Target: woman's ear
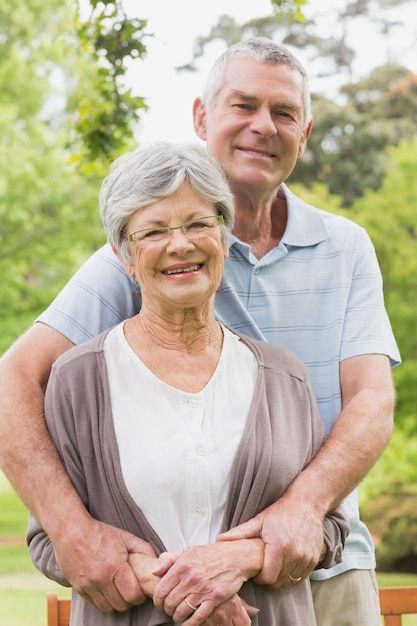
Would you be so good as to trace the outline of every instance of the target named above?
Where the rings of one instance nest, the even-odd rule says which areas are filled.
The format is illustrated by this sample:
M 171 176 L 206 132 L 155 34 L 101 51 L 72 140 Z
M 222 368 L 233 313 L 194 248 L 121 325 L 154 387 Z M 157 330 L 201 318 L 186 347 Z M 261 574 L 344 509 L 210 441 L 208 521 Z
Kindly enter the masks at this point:
M 125 260 L 117 249 L 113 246 L 112 245 L 112 249 L 114 253 L 118 258 L 122 264 L 125 270 L 128 275 L 129 276 L 134 278 L 135 277 L 134 266 L 129 263 Z

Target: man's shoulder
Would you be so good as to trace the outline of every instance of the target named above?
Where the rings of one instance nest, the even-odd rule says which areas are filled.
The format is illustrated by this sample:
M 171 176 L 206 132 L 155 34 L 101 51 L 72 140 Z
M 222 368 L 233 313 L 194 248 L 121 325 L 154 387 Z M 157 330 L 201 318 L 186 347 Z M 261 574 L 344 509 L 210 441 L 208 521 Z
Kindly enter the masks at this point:
M 363 227 L 352 219 L 351 217 L 319 207 L 308 202 L 299 196 L 298 196 L 286 186 L 284 186 L 284 191 L 289 209 L 292 210 L 301 210 L 308 214 L 317 216 L 327 224 L 339 224 L 351 228 L 356 231 L 364 231 Z
M 340 243 L 341 247 L 362 246 L 365 240 L 370 240 L 364 228 L 348 216 L 333 212 L 310 204 L 285 187 L 284 191 L 286 196 L 288 209 L 288 224 L 285 239 L 303 245 L 325 242 L 335 244 Z
M 75 370 L 81 366 L 81 364 L 87 361 L 96 360 L 103 353 L 105 338 L 111 329 L 107 329 L 98 335 L 82 343 L 71 348 L 60 356 L 53 365 L 54 371 L 66 372 L 71 369 Z

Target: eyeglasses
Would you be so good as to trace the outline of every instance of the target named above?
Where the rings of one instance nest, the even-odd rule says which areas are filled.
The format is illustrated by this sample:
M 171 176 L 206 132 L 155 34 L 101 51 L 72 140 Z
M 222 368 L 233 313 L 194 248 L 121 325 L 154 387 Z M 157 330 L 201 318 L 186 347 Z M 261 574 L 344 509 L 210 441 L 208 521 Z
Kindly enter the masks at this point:
M 202 238 L 208 235 L 210 231 L 220 224 L 224 224 L 224 220 L 223 215 L 212 216 L 195 218 L 175 227 L 167 227 L 144 229 L 136 231 L 132 233 L 125 233 L 128 241 L 133 242 L 140 246 L 145 246 L 154 243 L 167 243 L 171 238 L 174 230 L 181 229 L 182 233 L 190 240 Z

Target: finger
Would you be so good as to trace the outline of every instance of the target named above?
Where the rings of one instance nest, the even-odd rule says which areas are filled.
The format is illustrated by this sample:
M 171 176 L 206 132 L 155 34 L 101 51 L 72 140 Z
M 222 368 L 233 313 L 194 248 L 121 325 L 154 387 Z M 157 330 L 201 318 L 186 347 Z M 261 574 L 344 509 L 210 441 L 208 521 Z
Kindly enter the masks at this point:
M 217 537 L 218 541 L 226 541 L 243 539 L 256 538 L 261 536 L 261 520 L 255 517 L 247 522 L 235 527 L 224 533 L 222 533 Z
M 242 609 L 247 613 L 250 618 L 254 618 L 259 612 L 259 609 L 248 604 L 245 600 L 241 599 L 242 605 Z
M 198 626 L 204 623 L 211 614 L 214 609 L 206 602 L 198 606 L 194 604 L 190 599 L 192 596 L 187 597 L 178 606 L 172 616 L 173 621 L 184 626 Z
M 113 611 L 113 607 L 112 606 L 107 599 L 102 593 L 97 590 L 93 591 L 95 592 L 87 593 L 84 591 L 77 591 L 78 594 L 86 601 L 98 609 L 105 613 L 109 613 Z
M 156 576 L 161 577 L 165 575 L 175 562 L 178 556 L 182 552 L 177 553 L 171 552 L 169 553 L 165 552 L 158 556 L 158 566 L 153 572 Z
M 307 579 L 313 570 L 314 568 L 311 567 L 302 569 L 303 565 L 297 566 L 292 563 L 290 568 L 286 567 L 281 571 L 275 582 L 270 586 L 275 589 L 282 588 L 280 587 L 288 588 L 300 583 Z
M 270 550 L 266 549 L 264 553 L 264 560 L 262 569 L 254 579 L 255 582 L 262 585 L 274 585 L 277 583 L 285 564 L 285 559 L 281 553 L 277 553 Z M 284 577 L 281 577 L 281 583 Z
M 114 577 L 114 585 L 119 594 L 117 599 L 117 604 L 113 604 L 115 611 L 124 611 L 134 605 L 140 605 L 145 601 L 146 597 L 142 590 L 138 581 L 131 567 L 126 563 L 125 565 L 119 568 Z

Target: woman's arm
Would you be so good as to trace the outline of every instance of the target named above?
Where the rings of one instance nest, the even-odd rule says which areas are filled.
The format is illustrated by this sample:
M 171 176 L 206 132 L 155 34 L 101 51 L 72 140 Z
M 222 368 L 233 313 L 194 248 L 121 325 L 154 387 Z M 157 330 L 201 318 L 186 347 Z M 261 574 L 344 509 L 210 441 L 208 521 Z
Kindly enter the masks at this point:
M 144 601 L 144 597 L 127 562 L 129 551 L 141 548 L 136 537 L 93 519 L 88 513 L 75 490 L 63 466 L 47 430 L 44 415 L 44 392 L 53 362 L 74 345 L 57 331 L 42 323 L 35 323 L 9 350 L 0 361 L 0 458 L 2 468 L 21 499 L 34 514 L 52 541 L 57 560 L 64 580 L 68 580 L 78 592 L 103 611 L 122 610 Z

